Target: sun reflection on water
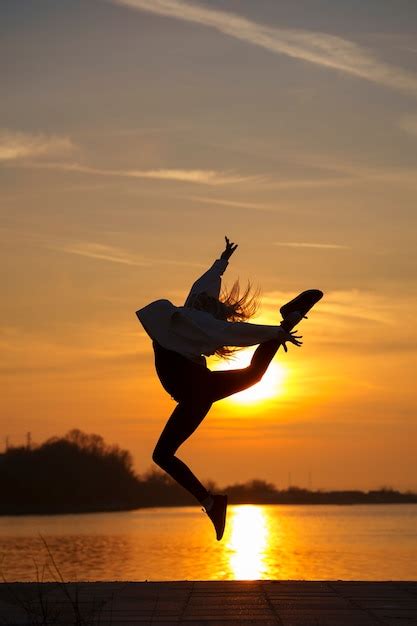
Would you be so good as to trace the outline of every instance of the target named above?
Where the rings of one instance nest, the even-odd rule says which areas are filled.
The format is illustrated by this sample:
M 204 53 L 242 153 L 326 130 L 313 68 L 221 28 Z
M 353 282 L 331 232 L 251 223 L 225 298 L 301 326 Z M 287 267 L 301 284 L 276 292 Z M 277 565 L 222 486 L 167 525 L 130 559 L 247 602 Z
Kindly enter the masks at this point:
M 233 506 L 229 522 L 230 524 L 230 536 L 227 544 L 227 548 L 230 552 L 229 559 L 229 565 L 235 579 L 246 580 L 253 580 L 262 578 L 267 566 L 267 549 L 269 541 L 269 527 L 267 517 L 261 507 L 251 505 Z

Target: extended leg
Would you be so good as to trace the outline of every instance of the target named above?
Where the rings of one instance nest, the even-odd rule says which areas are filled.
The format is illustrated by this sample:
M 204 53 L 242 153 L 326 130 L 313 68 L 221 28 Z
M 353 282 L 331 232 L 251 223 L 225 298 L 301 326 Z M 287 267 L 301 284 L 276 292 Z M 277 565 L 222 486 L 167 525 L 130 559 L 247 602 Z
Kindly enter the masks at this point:
M 186 441 L 196 429 L 205 417 L 211 406 L 211 402 L 203 402 L 192 401 L 180 403 L 176 406 L 160 436 L 153 453 L 153 461 L 158 465 L 191 494 L 201 503 L 209 496 L 208 492 L 184 462 L 177 458 L 175 454 L 180 445 Z
M 213 371 L 210 377 L 209 392 L 210 400 L 214 402 L 238 392 L 244 390 L 260 381 L 282 342 L 280 339 L 273 339 L 260 344 L 253 354 L 250 365 L 245 368 L 233 370 Z

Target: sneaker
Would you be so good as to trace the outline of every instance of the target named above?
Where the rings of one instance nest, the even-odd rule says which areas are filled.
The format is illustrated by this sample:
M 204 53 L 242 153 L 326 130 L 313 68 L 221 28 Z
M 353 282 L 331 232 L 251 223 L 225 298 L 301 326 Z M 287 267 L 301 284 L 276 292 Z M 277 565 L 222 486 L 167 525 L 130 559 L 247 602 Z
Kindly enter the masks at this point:
M 288 331 L 292 329 L 301 319 L 306 318 L 307 313 L 323 296 L 323 292 L 319 290 L 311 289 L 303 292 L 280 308 L 280 312 L 284 320 L 281 326 Z
M 212 507 L 207 513 L 213 524 L 215 528 L 216 532 L 216 537 L 219 542 L 222 538 L 224 533 L 226 519 L 227 499 L 227 495 L 212 495 L 214 502 Z

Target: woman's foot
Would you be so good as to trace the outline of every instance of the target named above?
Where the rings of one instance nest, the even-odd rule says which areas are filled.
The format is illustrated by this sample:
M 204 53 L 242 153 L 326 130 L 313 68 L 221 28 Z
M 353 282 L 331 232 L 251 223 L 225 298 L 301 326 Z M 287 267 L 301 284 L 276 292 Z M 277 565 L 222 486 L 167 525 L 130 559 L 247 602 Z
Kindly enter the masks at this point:
M 216 537 L 219 542 L 222 539 L 224 532 L 226 520 L 227 499 L 227 495 L 213 495 L 212 497 L 213 501 L 212 505 L 206 512 L 213 524 L 216 531 Z
M 301 293 L 295 298 L 281 307 L 280 312 L 283 318 L 281 325 L 285 330 L 290 331 L 298 324 L 301 319 L 305 318 L 307 313 L 323 296 L 323 292 L 315 289 L 310 289 Z

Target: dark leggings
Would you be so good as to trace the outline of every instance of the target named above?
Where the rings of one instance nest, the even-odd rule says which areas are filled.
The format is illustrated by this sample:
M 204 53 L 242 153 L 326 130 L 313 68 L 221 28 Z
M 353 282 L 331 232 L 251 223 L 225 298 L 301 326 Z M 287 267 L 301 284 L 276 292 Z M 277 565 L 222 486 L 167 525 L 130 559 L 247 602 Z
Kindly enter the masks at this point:
M 194 432 L 207 414 L 213 403 L 245 389 L 260 381 L 281 344 L 280 340 L 273 339 L 259 345 L 253 355 L 249 366 L 242 369 L 219 371 L 213 371 L 194 363 L 175 353 L 167 351 L 156 345 L 155 354 L 157 371 L 164 387 L 178 403 L 162 431 L 153 453 L 153 461 L 196 498 L 200 503 L 210 494 L 184 462 L 175 456 L 176 451 Z

